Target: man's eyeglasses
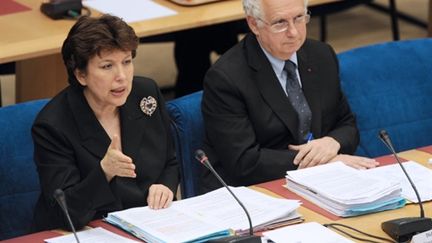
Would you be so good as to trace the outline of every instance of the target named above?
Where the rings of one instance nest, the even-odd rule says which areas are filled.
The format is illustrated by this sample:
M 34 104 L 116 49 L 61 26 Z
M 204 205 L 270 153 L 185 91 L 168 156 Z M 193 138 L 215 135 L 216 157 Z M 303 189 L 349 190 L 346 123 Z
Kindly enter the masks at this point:
M 290 20 L 283 19 L 276 21 L 278 22 L 270 23 L 258 17 L 258 20 L 264 23 L 269 26 L 271 31 L 274 33 L 278 33 L 286 31 L 289 28 L 290 22 L 297 28 L 299 26 L 303 24 L 307 24 L 310 20 L 310 11 L 306 12 L 306 13 L 293 18 L 291 22 Z

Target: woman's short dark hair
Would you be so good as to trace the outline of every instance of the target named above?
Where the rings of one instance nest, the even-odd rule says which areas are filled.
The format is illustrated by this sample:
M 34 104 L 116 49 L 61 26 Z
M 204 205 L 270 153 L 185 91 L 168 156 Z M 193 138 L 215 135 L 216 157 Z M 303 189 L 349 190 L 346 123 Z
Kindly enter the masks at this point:
M 69 32 L 69 33 L 62 46 L 62 54 L 64 63 L 67 69 L 69 83 L 74 86 L 82 87 L 74 75 L 74 71 L 77 69 L 85 73 L 87 69 L 88 60 L 104 51 L 119 50 L 132 52 L 132 58 L 135 58 L 139 40 L 134 31 L 129 25 L 120 18 L 110 15 L 103 15 L 102 17 L 96 18 L 85 16 L 78 19 Z

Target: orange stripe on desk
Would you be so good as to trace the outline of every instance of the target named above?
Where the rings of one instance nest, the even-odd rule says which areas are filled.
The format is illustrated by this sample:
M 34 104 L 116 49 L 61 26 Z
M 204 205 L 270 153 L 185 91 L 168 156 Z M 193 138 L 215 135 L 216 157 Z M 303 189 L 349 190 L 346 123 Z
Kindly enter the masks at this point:
M 428 164 L 428 160 L 432 157 L 432 154 L 425 152 L 421 150 L 409 150 L 404 152 L 398 153 L 399 156 L 405 159 L 414 161 L 419 163 L 423 165 L 427 165 Z

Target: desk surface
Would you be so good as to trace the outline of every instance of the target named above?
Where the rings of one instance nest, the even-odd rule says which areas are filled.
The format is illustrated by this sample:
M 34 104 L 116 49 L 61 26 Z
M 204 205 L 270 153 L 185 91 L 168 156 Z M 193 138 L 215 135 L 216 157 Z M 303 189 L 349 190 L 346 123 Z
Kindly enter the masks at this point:
M 349 218 L 343 218 L 336 221 L 333 221 L 317 213 L 302 206 L 298 210 L 304 217 L 306 222 L 317 222 L 321 224 L 335 222 L 345 224 L 368 233 L 390 239 L 381 229 L 381 222 L 393 219 L 405 217 L 415 217 L 419 215 L 419 207 L 415 204 L 411 204 L 399 209 L 387 211 Z M 413 160 L 432 168 L 432 165 L 428 165 L 428 159 L 432 157 L 432 145 L 424 148 L 415 150 L 410 150 L 405 152 L 399 153 L 400 157 L 407 160 Z M 59 231 L 44 231 L 41 232 L 11 239 L 4 242 L 9 243 L 43 242 L 44 239 L 60 235 Z M 99 226 L 118 234 L 128 237 L 132 237 L 124 232 L 110 225 L 100 221 L 99 219 L 90 223 L 91 228 Z M 426 216 L 432 216 L 432 202 L 427 202 L 424 207 Z M 254 186 L 253 189 L 278 197 L 281 197 L 269 190 Z M 387 156 L 384 160 L 393 160 L 391 157 Z M 350 231 L 354 236 L 364 237 L 359 235 Z
M 16 2 L 23 4 L 31 8 L 31 10 L 2 16 L 0 18 L 0 33 L 2 33 L 0 39 L 0 63 L 4 63 L 12 61 L 16 61 L 53 54 L 59 53 L 63 42 L 70 28 L 76 22 L 72 20 L 52 20 L 40 12 L 39 8 L 42 0 L 16 0 Z M 176 15 L 132 23 L 131 24 L 139 37 L 151 36 L 166 33 L 197 27 L 238 20 L 244 17 L 242 6 L 240 0 L 228 0 L 196 6 L 190 7 L 181 6 L 170 2 L 166 0 L 154 0 L 154 1 L 171 9 L 175 10 L 178 14 Z M 314 5 L 337 1 L 338 0 L 310 0 L 310 5 Z M 92 12 L 93 17 L 100 14 Z
M 52 97 L 67 86 L 67 76 L 60 53 L 61 46 L 74 21 L 70 20 L 52 20 L 39 11 L 42 0 L 14 0 L 31 8 L 31 10 L 0 16 L 0 59 L 0 63 L 16 61 L 16 102 Z M 167 0 L 153 0 L 158 3 L 176 11 L 178 14 L 171 16 L 131 23 L 139 37 L 145 37 L 198 27 L 238 20 L 244 18 L 241 0 L 224 0 L 203 5 L 190 7 L 177 5 Z M 310 6 L 333 2 L 341 0 L 309 0 Z M 92 15 L 96 16 L 100 14 L 93 11 Z
M 71 20 L 52 20 L 40 12 L 39 9 L 41 2 L 40 0 L 16 0 L 21 3 L 31 8 L 31 10 L 7 15 L 0 17 L 0 33 L 2 33 L 2 37 L 0 37 L 0 63 L 15 61 L 36 57 L 52 54 L 59 53 L 62 44 L 69 30 L 75 21 Z M 241 5 L 239 0 L 229 0 L 218 3 L 204 5 L 193 7 L 183 7 L 164 0 L 154 0 L 158 3 L 178 12 L 177 15 L 138 22 L 131 24 L 138 36 L 142 37 L 154 35 L 207 25 L 225 22 L 242 18 L 242 12 Z M 92 11 L 93 16 L 99 15 L 99 13 Z

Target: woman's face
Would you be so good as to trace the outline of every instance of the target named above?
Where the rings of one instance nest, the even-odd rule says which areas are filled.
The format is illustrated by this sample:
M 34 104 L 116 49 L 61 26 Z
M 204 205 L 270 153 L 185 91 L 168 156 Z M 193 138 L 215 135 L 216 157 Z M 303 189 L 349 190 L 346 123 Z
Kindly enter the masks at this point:
M 102 110 L 109 107 L 118 107 L 123 105 L 131 91 L 134 68 L 132 61 L 132 55 L 131 51 L 113 50 L 100 51 L 100 55 L 96 55 L 89 59 L 86 72 L 77 71 L 74 73 L 81 85 L 85 86 L 84 90 L 84 94 L 91 107 L 94 109 L 100 109 Z

